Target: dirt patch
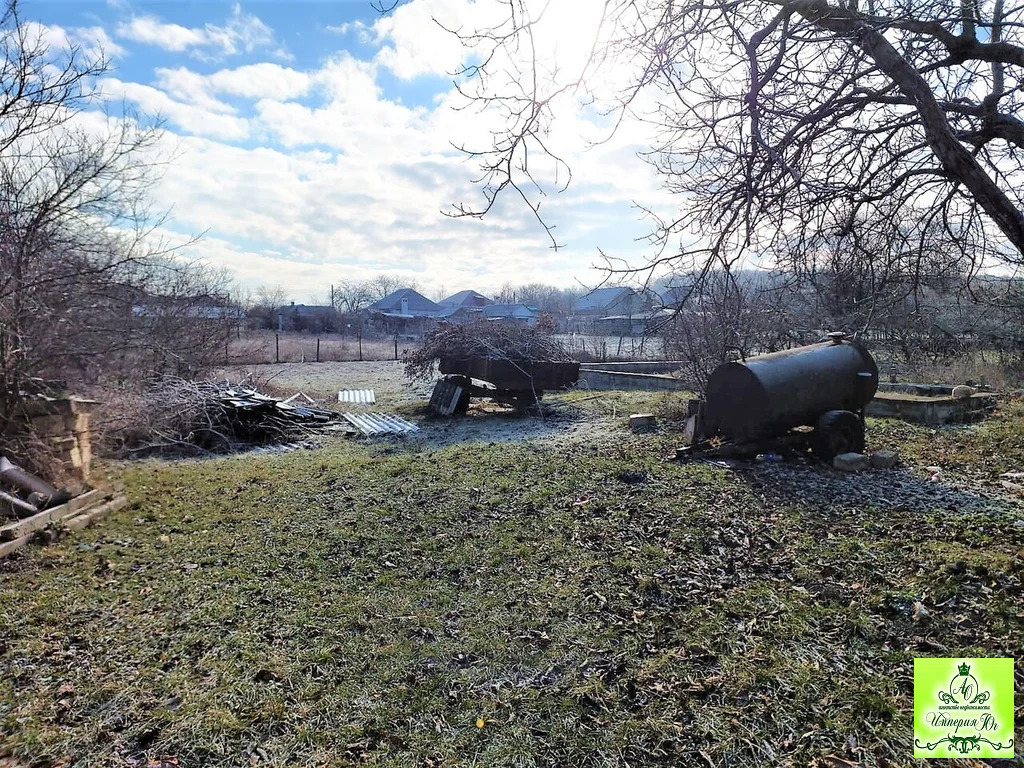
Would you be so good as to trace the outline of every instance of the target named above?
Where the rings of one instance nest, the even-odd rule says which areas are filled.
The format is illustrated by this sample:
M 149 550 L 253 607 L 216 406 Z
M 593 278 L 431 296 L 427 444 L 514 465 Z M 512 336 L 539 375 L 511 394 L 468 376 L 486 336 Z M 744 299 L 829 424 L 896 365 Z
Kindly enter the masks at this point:
M 295 363 L 227 367 L 217 371 L 215 376 L 236 381 L 250 375 L 263 386 L 288 395 L 301 391 L 321 405 L 341 411 L 397 413 L 417 424 L 421 432 L 401 437 L 375 438 L 407 445 L 410 449 L 435 448 L 462 442 L 502 443 L 529 440 L 563 439 L 580 440 L 606 436 L 625 428 L 621 415 L 610 417 L 564 402 L 560 395 L 545 396 L 542 415 L 534 412 L 520 413 L 487 401 L 474 403 L 465 416 L 448 418 L 433 417 L 426 408 L 433 385 L 432 381 L 410 383 L 404 374 L 402 363 L 393 361 L 361 362 Z M 337 392 L 342 389 L 374 389 L 376 402 L 373 406 L 337 403 Z
M 375 409 L 383 411 L 429 399 L 432 382 L 410 385 L 403 375 L 401 362 L 392 361 L 364 361 L 357 362 L 289 363 L 224 367 L 215 373 L 218 378 L 228 378 L 234 381 L 250 375 L 257 380 L 289 394 L 301 391 L 324 405 L 337 405 L 337 392 L 347 389 L 374 389 L 377 401 Z

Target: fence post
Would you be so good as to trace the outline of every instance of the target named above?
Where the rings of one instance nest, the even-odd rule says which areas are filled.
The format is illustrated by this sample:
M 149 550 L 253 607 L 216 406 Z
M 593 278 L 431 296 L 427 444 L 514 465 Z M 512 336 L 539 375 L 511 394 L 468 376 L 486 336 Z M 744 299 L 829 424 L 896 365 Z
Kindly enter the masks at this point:
M 316 362 L 320 363 L 320 337 L 317 337 L 316 344 Z
M 398 337 L 397 332 L 394 338 L 394 358 L 397 362 L 398 358 Z
M 275 363 L 280 363 L 279 350 L 279 334 L 275 332 Z
M 359 361 L 363 361 L 362 340 L 361 329 L 358 336 L 358 349 Z

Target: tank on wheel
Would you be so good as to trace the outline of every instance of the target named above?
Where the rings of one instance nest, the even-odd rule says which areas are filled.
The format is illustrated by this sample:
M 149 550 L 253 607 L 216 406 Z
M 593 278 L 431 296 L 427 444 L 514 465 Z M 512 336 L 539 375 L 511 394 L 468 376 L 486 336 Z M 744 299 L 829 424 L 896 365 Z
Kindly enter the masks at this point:
M 736 442 L 747 442 L 781 435 L 794 427 L 811 426 L 820 431 L 819 444 L 830 439 L 828 432 L 837 434 L 859 430 L 863 444 L 863 423 L 858 416 L 858 427 L 850 419 L 874 397 L 878 383 L 878 368 L 870 353 L 860 344 L 838 334 L 830 334 L 830 341 L 723 364 L 713 371 L 707 382 L 702 434 L 706 437 L 719 437 Z M 819 453 L 831 452 L 826 444 Z M 848 416 L 837 416 L 835 412 L 845 412 Z

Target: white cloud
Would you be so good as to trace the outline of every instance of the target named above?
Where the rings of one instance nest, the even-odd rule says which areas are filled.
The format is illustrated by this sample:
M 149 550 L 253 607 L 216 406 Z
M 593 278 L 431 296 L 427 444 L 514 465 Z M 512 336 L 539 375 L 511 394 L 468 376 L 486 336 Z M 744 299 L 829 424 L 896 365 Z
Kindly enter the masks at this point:
M 360 20 L 356 20 L 336 25 L 329 25 L 325 27 L 326 31 L 341 35 L 346 35 L 354 32 L 361 43 L 368 43 L 373 37 L 372 32 L 372 28 Z
M 155 69 L 156 79 L 154 85 L 172 99 L 213 112 L 231 114 L 236 111 L 233 107 L 216 98 L 213 94 L 208 78 L 183 67 L 174 69 L 160 68 Z
M 402 78 L 451 70 L 465 52 L 429 19 L 446 12 L 471 24 L 482 5 L 471 0 L 412 0 L 373 28 L 380 45 L 403 53 L 382 53 L 369 62 L 342 51 L 307 71 L 266 62 L 200 74 L 180 65 L 156 70 L 151 85 L 104 79 L 104 94 L 113 99 L 128 98 L 144 111 L 162 113 L 174 134 L 167 137 L 175 158 L 154 190 L 156 208 L 173 209 L 175 230 L 210 233 L 195 253 L 212 264 L 229 267 L 247 284 L 282 283 L 300 299 L 341 278 L 369 276 L 381 271 L 415 272 L 425 285 L 494 290 L 505 281 L 571 283 L 596 260 L 599 245 L 618 255 L 637 255 L 642 248 L 632 242 L 648 230 L 629 206 L 632 200 L 652 205 L 662 201 L 653 172 L 634 155 L 646 134 L 630 127 L 589 152 L 580 152 L 585 139 L 603 138 L 604 119 L 566 99 L 546 140 L 571 164 L 575 182 L 565 194 L 554 194 L 555 166 L 535 156 L 532 168 L 547 186 L 542 208 L 568 249 L 554 253 L 528 210 L 510 194 L 502 198 L 485 221 L 444 217 L 452 203 L 480 201 L 480 189 L 472 185 L 480 161 L 468 160 L 450 146 L 452 142 L 484 147 L 503 119 L 496 112 L 450 109 L 465 102 L 450 90 L 428 107 L 404 105 L 381 90 L 379 74 L 385 68 Z M 210 25 L 177 33 L 181 52 L 225 50 L 223 39 L 205 36 Z M 370 33 L 354 24 L 346 32 Z
M 110 38 L 105 29 L 101 27 L 80 27 L 69 29 L 56 25 L 47 25 L 32 21 L 28 21 L 23 24 L 28 40 L 40 43 L 50 50 L 69 51 L 76 47 L 89 60 L 93 61 L 103 58 L 109 59 L 123 55 L 124 49 Z
M 323 67 L 310 75 L 309 86 L 318 92 L 321 104 L 310 106 L 293 101 L 271 98 L 260 99 L 255 106 L 257 122 L 268 138 L 286 147 L 299 148 L 321 145 L 352 155 L 363 154 L 372 158 L 386 158 L 420 152 L 429 138 L 423 134 L 427 111 L 422 108 L 410 108 L 384 97 L 376 81 L 376 66 L 343 53 L 326 62 Z
M 273 30 L 256 16 L 244 13 L 237 2 L 233 7 L 231 15 L 224 25 L 206 24 L 202 27 L 189 28 L 178 24 L 164 22 L 152 15 L 136 16 L 129 21 L 118 26 L 117 32 L 120 37 L 139 43 L 154 45 L 172 52 L 190 51 L 195 55 L 205 58 L 219 58 L 271 46 L 274 42 Z M 276 48 L 280 54 L 287 55 L 283 48 Z
M 264 62 L 231 69 L 223 69 L 208 75 L 202 75 L 184 67 L 156 69 L 154 85 L 175 99 L 215 112 L 235 113 L 236 109 L 217 96 L 240 97 L 244 99 L 266 98 L 276 100 L 289 100 L 303 95 L 310 89 L 312 79 L 308 74 L 273 63 Z
M 196 253 L 217 266 L 230 267 L 246 284 L 280 283 L 301 298 L 343 278 L 366 277 L 381 271 L 414 272 L 427 287 L 437 284 L 491 290 L 508 280 L 518 283 L 533 280 L 568 284 L 590 264 L 595 253 L 592 243 L 582 239 L 567 251 L 552 254 L 521 207 L 504 204 L 486 221 L 446 219 L 440 212 L 451 200 L 470 193 L 465 166 L 456 158 L 437 155 L 391 161 L 361 153 L 334 155 L 320 151 L 292 152 L 263 147 L 246 149 L 199 137 L 180 137 L 175 146 L 177 156 L 154 191 L 157 208 L 174 208 L 174 228 L 182 232 L 210 231 L 206 244 Z M 563 219 L 570 241 L 576 232 L 571 221 Z M 566 209 L 573 201 L 567 199 L 560 205 Z M 557 202 L 551 213 L 560 214 Z
M 114 41 L 103 27 L 95 26 L 91 27 L 77 28 L 72 30 L 72 37 L 78 44 L 83 46 L 88 54 L 91 51 L 109 58 L 121 57 L 124 53 L 124 48 Z
M 501 23 L 503 10 L 500 4 L 470 0 L 418 0 L 398 6 L 391 14 L 377 20 L 372 27 L 376 42 L 383 44 L 375 60 L 404 80 L 428 74 L 444 76 L 454 72 L 472 54 L 452 31 L 486 28 Z
M 119 25 L 117 32 L 119 36 L 139 43 L 156 45 L 168 51 L 183 51 L 191 47 L 203 44 L 206 39 L 203 30 L 187 28 L 177 24 L 162 22 L 154 16 L 132 17 L 130 22 Z
M 213 91 L 252 99 L 257 98 L 266 98 L 280 100 L 292 99 L 303 95 L 309 90 L 312 78 L 308 74 L 272 63 L 264 62 L 226 70 L 221 70 L 209 76 L 208 80 Z
M 154 87 L 136 83 L 124 82 L 115 78 L 104 78 L 100 83 L 100 91 L 103 97 L 109 101 L 123 100 L 136 104 L 144 114 L 162 118 L 187 133 L 200 136 L 207 136 L 232 141 L 245 140 L 250 135 L 249 124 L 246 119 L 223 113 L 201 106 L 177 101 L 164 91 Z

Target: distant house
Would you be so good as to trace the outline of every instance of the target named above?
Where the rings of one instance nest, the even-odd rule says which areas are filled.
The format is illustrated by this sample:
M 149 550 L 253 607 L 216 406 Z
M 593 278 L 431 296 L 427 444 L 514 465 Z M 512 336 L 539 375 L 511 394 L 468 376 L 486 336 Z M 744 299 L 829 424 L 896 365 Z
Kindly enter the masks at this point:
M 692 285 L 669 285 L 658 291 L 658 296 L 662 307 L 669 309 L 678 309 L 682 307 L 685 302 L 689 301 L 693 304 L 696 300 L 696 293 Z
M 594 318 L 612 316 L 628 316 L 637 315 L 649 309 L 653 303 L 651 294 L 641 293 L 629 287 L 608 287 L 595 290 L 577 300 L 573 305 L 572 311 L 574 315 Z
M 483 317 L 490 322 L 501 322 L 509 324 L 530 327 L 535 326 L 539 318 L 540 314 L 537 309 L 523 304 L 491 304 L 483 308 Z
M 633 315 L 611 315 L 592 319 L 592 326 L 595 334 L 610 336 L 643 336 L 655 333 L 672 318 L 674 311 L 667 309 L 657 309 L 657 310 L 641 312 Z
M 445 321 L 456 324 L 462 324 L 483 318 L 483 308 L 494 303 L 491 299 L 475 291 L 469 290 L 464 290 L 447 297 L 439 302 L 441 309 L 440 315 Z
M 440 306 L 445 309 L 450 308 L 453 310 L 461 308 L 473 309 L 477 308 L 481 309 L 494 303 L 491 299 L 473 290 L 463 290 L 449 296 L 439 302 Z
M 437 304 L 411 288 L 403 288 L 397 290 L 369 306 L 367 310 L 372 313 L 402 317 L 436 317 L 442 313 L 442 308 Z
M 443 313 L 442 307 L 411 288 L 401 288 L 367 307 L 371 326 L 389 335 L 400 336 L 410 340 L 420 338 L 426 330 L 433 326 Z

